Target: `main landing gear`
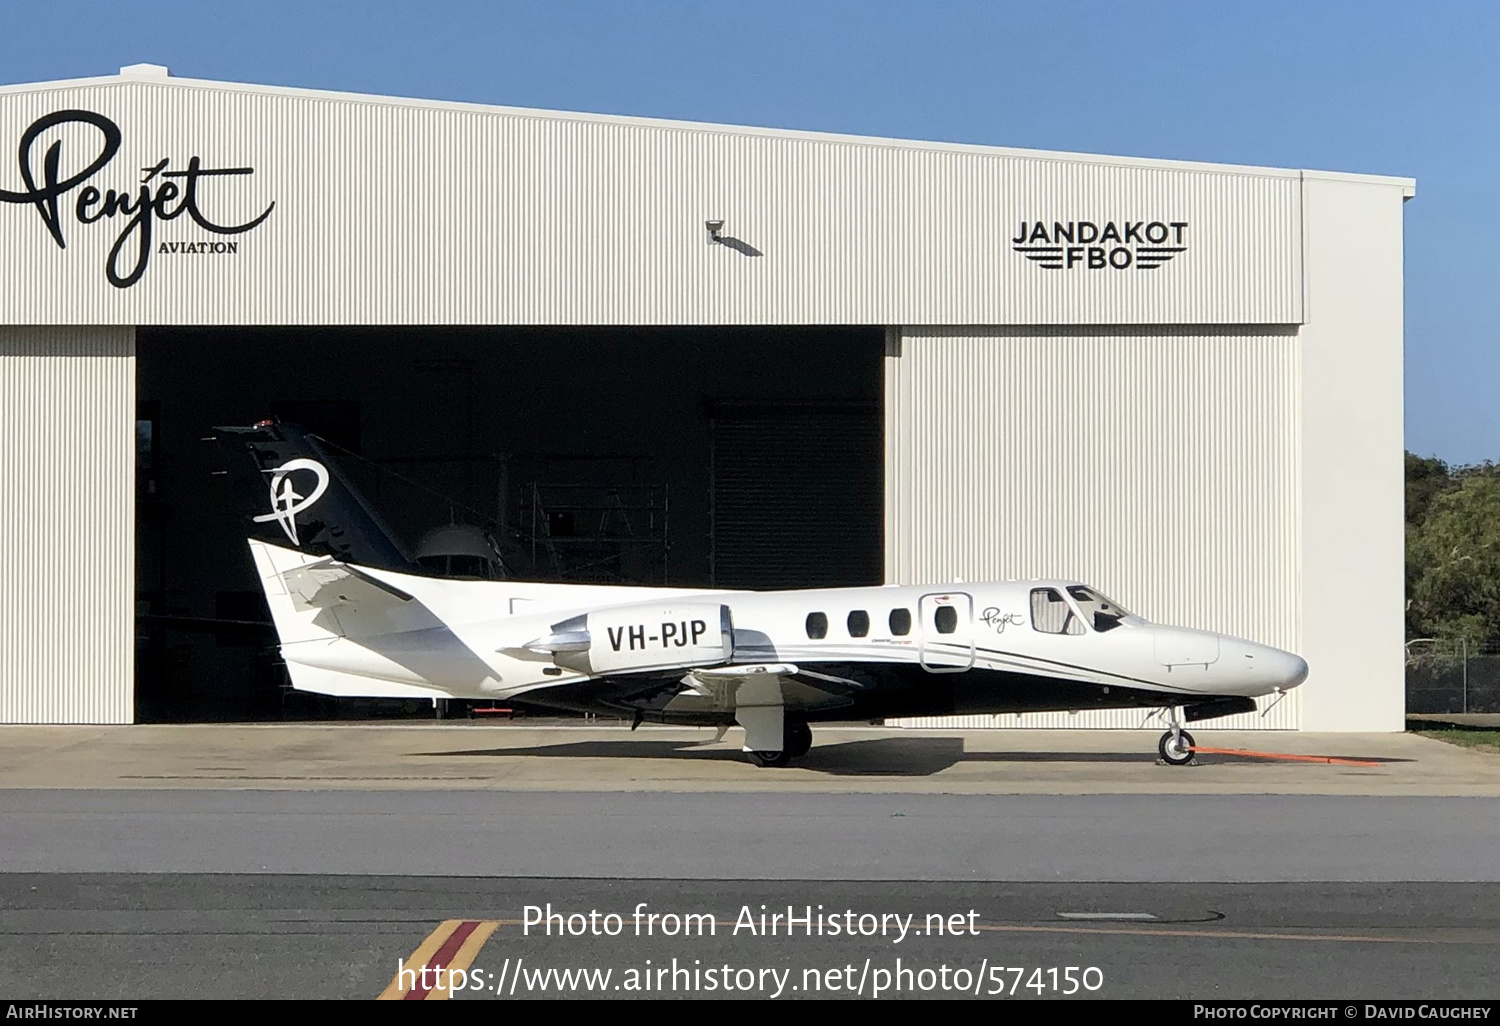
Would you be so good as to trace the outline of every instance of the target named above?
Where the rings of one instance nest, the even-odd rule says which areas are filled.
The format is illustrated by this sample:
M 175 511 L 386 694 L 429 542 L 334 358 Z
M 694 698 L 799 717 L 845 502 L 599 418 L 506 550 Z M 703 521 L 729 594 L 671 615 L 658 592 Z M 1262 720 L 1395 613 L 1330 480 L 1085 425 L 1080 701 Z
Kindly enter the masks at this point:
M 805 721 L 787 719 L 783 729 L 783 748 L 779 751 L 752 751 L 750 755 L 752 760 L 761 767 L 779 767 L 787 765 L 791 759 L 803 757 L 810 750 L 812 743 L 811 729 Z
M 1183 728 L 1183 707 L 1172 707 L 1170 711 L 1171 721 L 1171 728 L 1163 734 L 1159 741 L 1158 750 L 1162 762 L 1171 766 L 1184 766 L 1193 763 L 1195 743 L 1193 736 Z

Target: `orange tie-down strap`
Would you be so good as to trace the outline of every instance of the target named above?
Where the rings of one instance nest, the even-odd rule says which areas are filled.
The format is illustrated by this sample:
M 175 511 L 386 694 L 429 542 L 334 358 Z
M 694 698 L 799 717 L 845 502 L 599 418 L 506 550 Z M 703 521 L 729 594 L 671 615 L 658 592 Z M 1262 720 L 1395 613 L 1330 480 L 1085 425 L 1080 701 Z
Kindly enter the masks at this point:
M 391 982 L 379 996 L 379 1000 L 444 1000 L 452 996 L 449 989 L 452 974 L 466 971 L 486 942 L 500 924 L 496 921 L 474 920 L 448 920 L 439 925 L 406 960 L 401 961 Z
M 1383 764 L 1378 762 L 1320 755 L 1303 755 L 1208 747 L 1202 746 L 1193 746 L 1193 753 L 1228 755 L 1275 760 L 1366 767 L 1378 767 Z

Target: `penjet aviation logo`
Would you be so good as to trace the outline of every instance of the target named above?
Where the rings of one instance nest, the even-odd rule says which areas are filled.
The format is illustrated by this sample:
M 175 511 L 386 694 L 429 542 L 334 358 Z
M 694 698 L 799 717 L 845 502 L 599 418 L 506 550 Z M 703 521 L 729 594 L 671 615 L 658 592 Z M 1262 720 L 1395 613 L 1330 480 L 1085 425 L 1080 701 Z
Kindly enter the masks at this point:
M 1186 221 L 1108 221 L 1101 223 L 1084 220 L 1063 222 L 1022 221 L 1017 234 L 1011 241 L 1013 251 L 1048 270 L 1154 270 L 1186 251 Z
M 254 175 L 252 167 L 207 168 L 196 155 L 187 159 L 185 166 L 175 166 L 166 155 L 151 166 L 140 168 L 140 182 L 122 189 L 96 187 L 91 181 L 114 160 L 122 145 L 122 131 L 116 123 L 95 111 L 60 110 L 37 119 L 22 134 L 19 146 L 19 169 L 24 191 L 0 190 L 0 203 L 34 206 L 52 240 L 62 249 L 68 248 L 63 224 L 70 219 L 83 226 L 123 217 L 124 223 L 104 263 L 108 283 L 121 289 L 135 285 L 146 273 L 153 250 L 153 232 L 156 221 L 168 222 L 185 215 L 203 231 L 223 237 L 246 233 L 264 222 L 276 205 L 273 200 L 259 215 L 239 224 L 220 224 L 203 212 L 203 196 L 216 190 L 207 184 L 231 176 Z M 63 139 L 54 140 L 37 159 L 38 140 L 51 129 L 78 125 L 91 127 L 97 135 L 96 145 L 81 158 L 65 150 Z M 156 253 L 237 253 L 238 243 L 162 243 Z M 71 202 L 62 202 L 76 190 Z
M 296 514 L 311 507 L 325 492 L 329 483 L 329 473 L 326 467 L 318 461 L 305 458 L 298 458 L 289 461 L 278 468 L 263 472 L 270 474 L 270 497 L 272 513 L 254 516 L 252 521 L 258 523 L 277 521 L 294 546 L 300 544 L 297 533 Z M 295 489 L 291 475 L 295 471 L 307 471 L 315 475 L 316 481 L 308 495 L 301 495 Z
M 981 619 L 984 624 L 993 628 L 997 634 L 1003 634 L 1008 625 L 1018 625 L 1024 623 L 1024 618 L 1021 614 L 1013 612 L 1002 613 L 997 607 L 988 607 L 981 613 Z

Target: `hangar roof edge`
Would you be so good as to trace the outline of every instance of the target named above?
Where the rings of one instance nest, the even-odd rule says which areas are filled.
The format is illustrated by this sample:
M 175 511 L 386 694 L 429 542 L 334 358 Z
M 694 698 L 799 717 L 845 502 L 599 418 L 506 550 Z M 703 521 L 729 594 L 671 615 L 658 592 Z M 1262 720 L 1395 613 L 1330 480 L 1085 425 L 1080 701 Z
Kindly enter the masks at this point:
M 946 152 L 1171 170 L 1279 177 L 1294 177 L 1400 187 L 1406 199 L 1415 196 L 1415 178 L 1362 173 L 1273 167 L 1005 147 L 991 145 L 920 140 L 608 114 L 517 107 L 473 102 L 425 99 L 343 91 L 151 75 L 117 74 L 29 83 L 0 84 L 0 95 L 89 86 L 131 86 L 153 88 L 194 88 L 335 100 L 346 102 L 497 114 L 511 116 L 671 129 L 685 131 L 712 132 L 936 152 Z

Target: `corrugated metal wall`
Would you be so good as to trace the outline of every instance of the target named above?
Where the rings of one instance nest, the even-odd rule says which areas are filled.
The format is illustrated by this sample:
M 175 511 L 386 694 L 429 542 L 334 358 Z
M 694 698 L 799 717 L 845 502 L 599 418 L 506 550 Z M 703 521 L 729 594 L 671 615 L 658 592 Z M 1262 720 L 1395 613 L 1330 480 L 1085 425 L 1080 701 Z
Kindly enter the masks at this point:
M 185 216 L 154 220 L 149 267 L 137 285 L 117 290 L 104 279 L 106 256 L 127 218 L 80 224 L 73 215 L 82 183 L 60 201 L 67 249 L 57 247 L 33 204 L 0 204 L 0 260 L 11 285 L 0 296 L 0 323 L 231 324 L 766 324 L 1296 323 L 1301 321 L 1300 173 L 1024 152 L 407 101 L 163 79 L 0 90 L 0 144 L 17 139 L 36 118 L 67 107 L 99 112 L 120 126 L 120 152 L 88 184 L 132 194 L 143 187 L 141 170 L 168 158 L 178 170 L 195 155 L 209 168 L 253 168 L 253 174 L 203 179 L 197 191 L 205 215 L 224 225 L 248 221 L 276 203 L 263 224 L 239 236 L 210 235 Z M 1185 222 L 1184 252 L 1153 270 L 1046 269 L 1011 248 L 1022 221 Z M 64 167 L 76 169 L 101 150 L 97 128 L 50 129 L 38 147 L 62 139 Z M 161 246 L 233 241 L 235 254 L 162 253 Z M 703 222 L 721 217 L 731 245 L 709 245 Z
M 1299 649 L 1299 423 L 1298 338 L 1292 330 L 1147 329 L 1090 333 L 1062 330 L 908 329 L 893 333 L 886 362 L 887 578 L 891 583 L 1063 576 L 1085 580 L 1150 620 L 1216 630 L 1293 650 Z M 935 725 L 1140 726 L 1141 712 L 1111 712 L 923 720 Z M 1244 716 L 1213 721 L 1215 726 L 1296 728 L 1300 718 L 1295 690 L 1268 717 Z
M 130 328 L 0 328 L 0 723 L 129 723 L 133 717 L 132 672 L 134 537 L 134 330 Z

